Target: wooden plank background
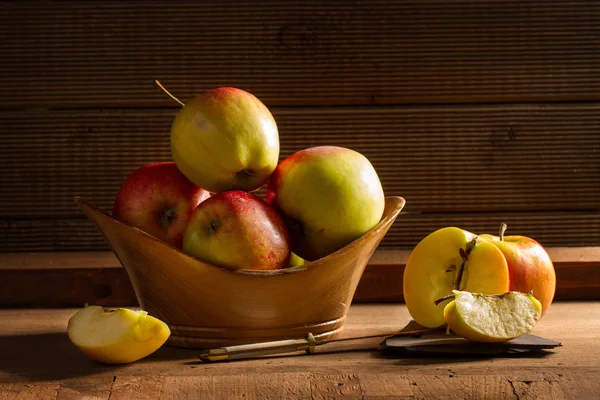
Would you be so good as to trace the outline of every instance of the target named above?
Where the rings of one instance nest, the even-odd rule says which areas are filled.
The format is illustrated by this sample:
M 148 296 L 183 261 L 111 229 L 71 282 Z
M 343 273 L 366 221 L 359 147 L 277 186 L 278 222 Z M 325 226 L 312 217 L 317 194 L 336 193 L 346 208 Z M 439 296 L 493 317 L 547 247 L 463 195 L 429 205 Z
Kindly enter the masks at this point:
M 86 303 L 110 307 L 135 305 L 139 304 L 128 276 L 113 253 L 108 251 L 92 252 L 14 253 L 0 255 L 0 305 L 7 307 L 80 307 Z M 548 248 L 548 252 L 553 262 L 557 278 L 555 300 L 584 300 L 597 299 L 600 292 L 600 281 L 597 276 L 600 269 L 600 247 L 578 247 L 576 248 Z M 380 250 L 373 255 L 363 274 L 353 298 L 353 303 L 366 302 L 372 303 L 395 302 L 403 302 L 403 274 L 410 250 Z
M 152 83 L 157 78 L 183 100 L 219 85 L 237 86 L 255 93 L 273 112 L 280 130 L 283 157 L 308 146 L 327 144 L 351 147 L 365 154 L 376 166 L 387 194 L 405 196 L 408 204 L 381 247 L 410 249 L 429 231 L 452 224 L 477 232 L 495 232 L 500 222 L 509 223 L 509 233 L 531 235 L 547 246 L 600 246 L 600 3 L 592 1 L 557 2 L 549 1 L 381 1 L 361 2 L 280 1 L 182 2 L 159 3 L 6 1 L 0 4 L 0 233 L 0 252 L 105 250 L 107 245 L 71 201 L 78 194 L 109 211 L 120 182 L 136 167 L 150 161 L 169 160 L 168 133 L 177 106 Z

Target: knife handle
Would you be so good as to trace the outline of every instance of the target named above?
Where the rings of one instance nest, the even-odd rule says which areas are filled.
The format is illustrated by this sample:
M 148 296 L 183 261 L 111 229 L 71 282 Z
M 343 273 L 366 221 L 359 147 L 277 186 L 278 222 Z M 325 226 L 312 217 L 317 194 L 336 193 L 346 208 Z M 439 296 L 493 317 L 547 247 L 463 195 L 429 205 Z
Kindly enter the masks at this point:
M 266 355 L 280 354 L 305 350 L 308 354 L 313 353 L 317 344 L 313 335 L 309 333 L 306 339 L 294 339 L 248 344 L 230 346 L 212 349 L 200 354 L 199 358 L 203 361 L 220 361 L 256 357 Z

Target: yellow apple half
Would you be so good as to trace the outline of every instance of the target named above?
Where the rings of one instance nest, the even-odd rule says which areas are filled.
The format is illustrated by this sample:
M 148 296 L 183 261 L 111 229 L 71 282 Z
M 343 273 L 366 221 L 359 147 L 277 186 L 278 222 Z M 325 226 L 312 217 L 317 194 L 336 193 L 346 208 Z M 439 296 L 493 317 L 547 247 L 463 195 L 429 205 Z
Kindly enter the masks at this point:
M 423 239 L 413 250 L 406 264 L 403 280 L 403 290 L 406 306 L 413 319 L 423 327 L 434 328 L 445 325 L 443 310 L 449 300 L 436 305 L 435 301 L 452 293 L 452 289 L 489 294 L 500 294 L 509 291 L 509 273 L 507 263 L 503 254 L 495 245 L 470 232 L 454 227 L 448 227 L 435 231 Z
M 516 338 L 525 334 L 533 328 L 541 317 L 542 305 L 531 293 L 527 294 L 514 291 L 496 296 L 483 295 L 464 291 L 454 291 L 454 299 L 444 308 L 444 316 L 450 329 L 457 335 L 472 341 L 483 342 L 501 342 Z
M 86 306 L 71 317 L 68 323 L 68 335 L 73 344 L 79 348 L 83 353 L 92 359 L 107 364 L 122 364 L 136 361 L 151 354 L 163 345 L 170 335 L 170 330 L 166 324 L 158 319 L 148 315 L 145 311 L 138 311 L 122 308 L 114 310 L 109 310 L 99 306 Z

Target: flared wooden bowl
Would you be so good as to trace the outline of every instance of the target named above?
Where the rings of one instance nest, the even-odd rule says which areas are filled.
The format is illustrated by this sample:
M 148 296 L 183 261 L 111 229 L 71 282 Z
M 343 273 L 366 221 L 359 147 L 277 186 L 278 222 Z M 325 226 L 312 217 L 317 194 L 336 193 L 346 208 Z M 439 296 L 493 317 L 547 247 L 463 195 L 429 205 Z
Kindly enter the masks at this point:
M 274 340 L 304 337 L 310 332 L 319 340 L 334 338 L 342 329 L 357 285 L 370 257 L 404 206 L 405 200 L 400 197 L 386 197 L 384 216 L 376 227 L 338 251 L 313 262 L 307 262 L 302 266 L 273 271 L 229 270 L 200 260 L 140 230 L 119 222 L 82 198 L 76 197 L 75 201 L 101 233 L 127 272 L 141 307 L 149 313 L 167 323 L 172 333 L 167 344 L 191 348 L 207 348 Z

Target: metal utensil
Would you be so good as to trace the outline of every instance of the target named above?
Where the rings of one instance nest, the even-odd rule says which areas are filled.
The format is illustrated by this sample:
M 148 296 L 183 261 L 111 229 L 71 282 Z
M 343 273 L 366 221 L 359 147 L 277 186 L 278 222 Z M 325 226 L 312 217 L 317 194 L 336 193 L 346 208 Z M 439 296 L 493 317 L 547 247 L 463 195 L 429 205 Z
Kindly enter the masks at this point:
M 314 353 L 316 346 L 330 343 L 364 339 L 380 337 L 420 335 L 438 331 L 437 329 L 419 329 L 421 330 L 397 331 L 392 333 L 353 337 L 316 341 L 312 333 L 308 333 L 307 338 L 272 341 L 223 347 L 208 350 L 200 354 L 199 358 L 203 361 L 209 362 L 241 359 L 257 357 L 267 355 L 281 354 L 293 352 L 304 351 L 309 354 Z

